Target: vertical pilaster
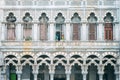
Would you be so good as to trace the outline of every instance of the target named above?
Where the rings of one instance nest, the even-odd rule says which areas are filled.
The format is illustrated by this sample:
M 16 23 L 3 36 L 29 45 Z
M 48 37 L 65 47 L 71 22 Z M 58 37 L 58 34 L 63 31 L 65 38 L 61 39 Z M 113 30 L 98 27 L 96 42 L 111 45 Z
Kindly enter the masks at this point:
M 71 39 L 71 28 L 70 23 L 66 23 L 66 32 L 65 30 L 66 34 L 65 37 L 66 41 L 70 41 Z
M 34 23 L 32 27 L 32 40 L 36 41 L 39 40 L 39 32 L 40 28 L 39 30 L 38 25 L 37 23 Z
M 83 23 L 81 27 L 81 40 L 84 41 L 88 40 L 88 25 L 87 27 L 86 23 Z
M 55 27 L 53 23 L 52 24 L 51 22 L 49 27 L 50 31 L 48 32 L 50 32 L 49 34 L 50 38 L 49 36 L 49 41 L 54 41 L 55 39 Z
M 119 30 L 119 24 L 115 24 L 113 27 L 113 40 L 118 41 L 119 41 L 119 32 L 118 34 Z
M 6 40 L 7 32 L 7 26 L 4 24 L 2 24 L 1 36 L 1 40 Z
M 103 41 L 104 39 L 104 26 L 101 22 L 100 24 L 99 22 L 98 26 L 97 30 L 98 28 L 97 33 L 97 40 L 99 41 Z
M 21 23 L 18 23 L 16 27 L 16 40 L 22 40 L 23 38 L 23 27 Z

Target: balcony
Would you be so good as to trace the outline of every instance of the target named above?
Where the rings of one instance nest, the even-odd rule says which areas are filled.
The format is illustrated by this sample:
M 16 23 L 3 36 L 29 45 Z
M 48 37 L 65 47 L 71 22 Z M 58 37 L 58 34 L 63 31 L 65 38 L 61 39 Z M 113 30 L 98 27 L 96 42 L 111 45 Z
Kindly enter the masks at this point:
M 120 45 L 118 41 L 52 41 L 54 42 L 50 41 L 1 41 L 1 51 L 119 51 Z

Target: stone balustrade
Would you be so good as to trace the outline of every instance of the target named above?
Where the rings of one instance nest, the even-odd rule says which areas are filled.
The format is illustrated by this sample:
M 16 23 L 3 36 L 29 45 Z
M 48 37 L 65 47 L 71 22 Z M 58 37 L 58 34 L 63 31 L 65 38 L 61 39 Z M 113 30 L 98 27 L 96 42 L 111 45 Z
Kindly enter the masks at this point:
M 75 51 L 80 50 L 89 50 L 87 49 L 92 50 L 92 49 L 96 50 L 94 49 L 99 50 L 97 49 L 101 50 L 99 49 L 106 50 L 110 50 L 108 51 L 113 50 L 119 50 L 119 45 L 120 45 L 118 41 L 1 41 L 1 48 L 8 49 L 13 49 L 11 48 L 15 49 L 16 48 L 24 50 L 37 50 L 37 49 L 45 51 L 48 50 L 48 51 L 50 50 L 54 51 L 55 50 L 63 50 L 61 51 L 66 50 L 70 49 L 69 50 L 69 51 L 72 50 L 77 50 Z

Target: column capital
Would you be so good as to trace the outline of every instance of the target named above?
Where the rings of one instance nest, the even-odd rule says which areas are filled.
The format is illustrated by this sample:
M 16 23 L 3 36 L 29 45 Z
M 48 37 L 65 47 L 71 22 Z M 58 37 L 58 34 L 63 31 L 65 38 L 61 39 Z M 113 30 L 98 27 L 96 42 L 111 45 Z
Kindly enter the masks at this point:
M 54 74 L 55 72 L 55 65 L 53 64 L 52 63 L 49 67 L 49 72 L 50 74 Z
M 71 68 L 70 64 L 68 64 L 65 66 L 66 72 L 64 73 L 68 74 L 71 74 Z

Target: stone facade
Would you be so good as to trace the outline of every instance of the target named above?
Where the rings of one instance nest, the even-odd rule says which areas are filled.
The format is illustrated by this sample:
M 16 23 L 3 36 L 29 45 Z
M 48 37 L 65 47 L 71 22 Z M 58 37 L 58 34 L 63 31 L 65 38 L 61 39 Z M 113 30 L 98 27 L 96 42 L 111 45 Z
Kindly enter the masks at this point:
M 44 0 L 46 1 L 38 0 L 10 0 L 12 1 L 4 0 L 0 0 L 0 14 L 1 12 L 0 21 L 0 80 L 120 80 L 120 52 L 119 54 L 120 48 L 120 38 L 119 34 L 120 28 L 119 29 L 120 23 L 120 19 L 119 15 L 120 11 L 119 0 L 91 0 Z

